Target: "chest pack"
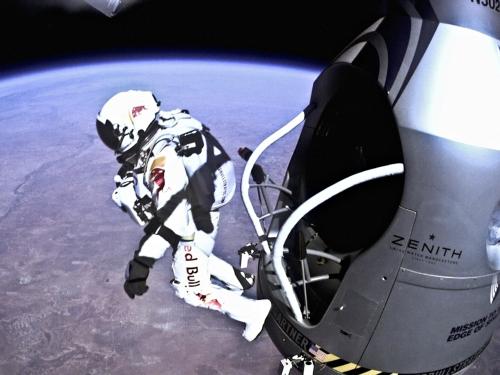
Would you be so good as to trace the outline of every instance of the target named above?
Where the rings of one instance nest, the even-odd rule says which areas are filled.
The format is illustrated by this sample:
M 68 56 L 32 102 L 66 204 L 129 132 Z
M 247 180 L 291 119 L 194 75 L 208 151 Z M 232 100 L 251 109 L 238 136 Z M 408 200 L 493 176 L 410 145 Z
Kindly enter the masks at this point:
M 161 112 L 160 121 L 160 125 L 169 136 L 168 142 L 173 142 L 177 145 L 175 149 L 178 155 L 182 157 L 186 161 L 186 159 L 193 155 L 199 155 L 201 159 L 205 159 L 205 151 L 206 153 L 206 160 L 202 160 L 209 165 L 208 168 L 214 172 L 222 165 L 231 159 L 214 136 L 210 133 L 210 129 L 191 117 L 188 110 L 176 109 L 168 112 Z M 189 176 L 191 178 L 193 166 L 185 164 Z
M 163 134 L 152 147 L 150 157 L 159 154 L 164 147 L 175 145 L 175 151 L 182 160 L 188 179 L 188 184 L 184 192 L 190 204 L 193 218 L 198 229 L 211 233 L 210 212 L 221 207 L 230 201 L 234 193 L 236 186 L 233 164 L 229 156 L 216 138 L 212 135 L 207 127 L 199 123 L 199 128 L 183 126 L 181 121 L 177 126 L 165 129 Z M 158 209 L 157 214 L 160 218 L 167 218 L 176 206 L 175 202 L 170 202 Z M 146 166 L 150 163 L 146 162 Z
M 195 154 L 200 155 L 205 149 L 206 153 L 206 162 L 209 166 L 209 167 L 213 172 L 223 164 L 231 159 L 214 136 L 212 135 L 207 127 L 203 125 L 202 130 L 193 130 L 183 134 L 179 135 L 176 150 L 177 154 L 182 157 L 187 158 Z

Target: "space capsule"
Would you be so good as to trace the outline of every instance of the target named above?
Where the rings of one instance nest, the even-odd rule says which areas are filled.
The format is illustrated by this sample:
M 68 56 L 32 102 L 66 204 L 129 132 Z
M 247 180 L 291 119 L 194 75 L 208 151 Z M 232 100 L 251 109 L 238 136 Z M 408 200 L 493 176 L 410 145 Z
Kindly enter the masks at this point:
M 487 346 L 500 319 L 498 280 L 500 263 L 500 119 L 497 106 L 500 95 L 500 3 L 496 0 L 399 0 L 390 13 L 376 21 L 345 48 L 314 82 L 309 105 L 287 124 L 268 137 L 249 155 L 242 181 L 242 197 L 263 250 L 259 260 L 258 294 L 274 304 L 265 326 L 271 338 L 288 362 L 303 371 L 311 371 L 311 360 L 316 374 L 455 374 L 470 366 Z M 265 149 L 303 123 L 302 130 L 282 184 L 278 184 L 256 163 Z M 263 211 L 257 214 L 255 198 L 259 197 Z

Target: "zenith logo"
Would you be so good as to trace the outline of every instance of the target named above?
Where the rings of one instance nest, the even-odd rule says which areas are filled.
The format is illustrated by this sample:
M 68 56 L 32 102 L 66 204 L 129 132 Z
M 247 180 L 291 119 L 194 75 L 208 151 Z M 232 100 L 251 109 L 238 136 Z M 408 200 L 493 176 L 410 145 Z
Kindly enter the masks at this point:
M 495 274 L 493 277 L 490 293 L 490 304 L 494 304 L 493 303 L 495 299 L 498 294 L 499 285 L 498 282 L 498 274 Z
M 391 243 L 391 244 L 399 248 L 404 248 L 406 244 L 406 250 L 411 250 L 429 255 L 440 256 L 444 258 L 459 259 L 462 257 L 462 251 L 455 249 L 451 247 L 439 246 L 432 243 L 428 243 L 423 241 L 417 240 L 411 238 L 407 239 L 405 237 L 394 234 Z M 435 235 L 431 234 L 428 238 L 432 241 L 435 239 Z

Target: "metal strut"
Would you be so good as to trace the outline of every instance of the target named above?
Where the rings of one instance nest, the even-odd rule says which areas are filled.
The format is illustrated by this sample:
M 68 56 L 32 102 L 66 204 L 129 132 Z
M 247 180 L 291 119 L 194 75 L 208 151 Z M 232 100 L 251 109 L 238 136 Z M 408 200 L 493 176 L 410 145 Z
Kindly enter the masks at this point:
M 308 114 L 315 109 L 315 104 L 309 104 L 306 108 L 285 125 L 273 133 L 261 142 L 248 158 L 241 180 L 241 197 L 242 199 L 251 221 L 259 238 L 265 238 L 266 233 L 256 213 L 250 200 L 249 189 L 250 191 L 250 176 L 257 160 L 264 151 L 275 142 L 284 136 L 289 133 L 303 122 Z M 266 254 L 272 254 L 267 239 L 263 239 L 261 242 L 263 248 Z
M 289 122 L 281 128 L 267 137 L 264 141 L 260 143 L 250 156 L 245 166 L 242 177 L 241 188 L 241 193 L 242 199 L 251 221 L 259 238 L 264 237 L 266 233 L 256 213 L 250 200 L 249 192 L 250 186 L 249 180 L 251 175 L 251 171 L 255 165 L 257 160 L 267 148 L 302 123 L 305 119 L 306 114 L 311 110 L 309 107 L 297 115 Z M 265 253 L 269 255 L 271 253 L 269 244 L 266 238 L 261 242 Z
M 314 371 L 314 364 L 312 360 L 305 357 L 301 355 L 294 355 L 293 357 L 281 359 L 281 363 L 283 367 L 281 375 L 289 375 L 293 366 L 299 367 L 300 363 L 303 367 L 303 375 L 313 375 Z
M 285 268 L 283 266 L 282 262 L 284 251 L 284 244 L 290 233 L 297 223 L 309 212 L 327 200 L 340 193 L 352 187 L 371 180 L 401 174 L 405 171 L 403 163 L 397 163 L 368 170 L 355 174 L 336 183 L 323 190 L 307 200 L 303 203 L 290 215 L 281 228 L 279 232 L 273 247 L 273 263 L 276 274 L 280 281 L 286 298 L 288 301 L 295 318 L 299 322 L 304 324 L 304 322 L 299 302 L 292 285 L 286 274 Z
M 328 187 L 307 200 L 294 210 L 280 229 L 273 245 L 272 260 L 276 274 L 281 284 L 285 299 L 287 300 L 295 318 L 300 324 L 305 324 L 303 317 L 308 315 L 308 307 L 306 302 L 304 311 L 301 311 L 300 303 L 296 295 L 292 284 L 287 275 L 283 264 L 284 244 L 290 233 L 297 223 L 309 212 L 327 200 L 352 187 L 371 180 L 400 174 L 404 173 L 404 166 L 401 162 L 360 172 L 344 179 Z M 287 134 L 303 122 L 308 114 L 316 107 L 311 104 L 285 125 L 273 133 L 257 146 L 255 150 L 243 157 L 247 160 L 242 176 L 241 189 L 242 200 L 264 251 L 267 255 L 271 255 L 271 249 L 262 220 L 282 212 L 278 211 L 272 211 L 264 189 L 267 187 L 276 188 L 275 184 L 264 174 L 261 167 L 256 164 L 257 160 L 268 147 Z M 257 171 L 259 177 L 257 182 L 265 184 L 262 186 L 258 186 L 259 198 L 264 200 L 267 210 L 266 214 L 262 213 L 260 218 L 256 213 L 249 196 L 250 187 L 257 187 L 254 184 L 250 185 L 249 180 L 252 173 Z M 304 289 L 305 300 L 307 300 L 306 284 L 311 281 L 305 261 L 301 264 L 302 282 L 295 283 L 295 286 L 302 285 Z M 250 258 L 249 254 L 244 253 L 243 264 Z

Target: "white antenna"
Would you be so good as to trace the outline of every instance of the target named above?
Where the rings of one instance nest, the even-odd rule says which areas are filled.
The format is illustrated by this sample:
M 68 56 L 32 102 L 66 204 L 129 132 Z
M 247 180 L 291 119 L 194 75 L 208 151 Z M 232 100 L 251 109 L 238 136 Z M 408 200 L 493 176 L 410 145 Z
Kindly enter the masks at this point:
M 124 8 L 127 2 L 122 0 L 85 0 L 88 4 L 100 11 L 102 13 L 109 17 L 113 17 L 120 11 Z

